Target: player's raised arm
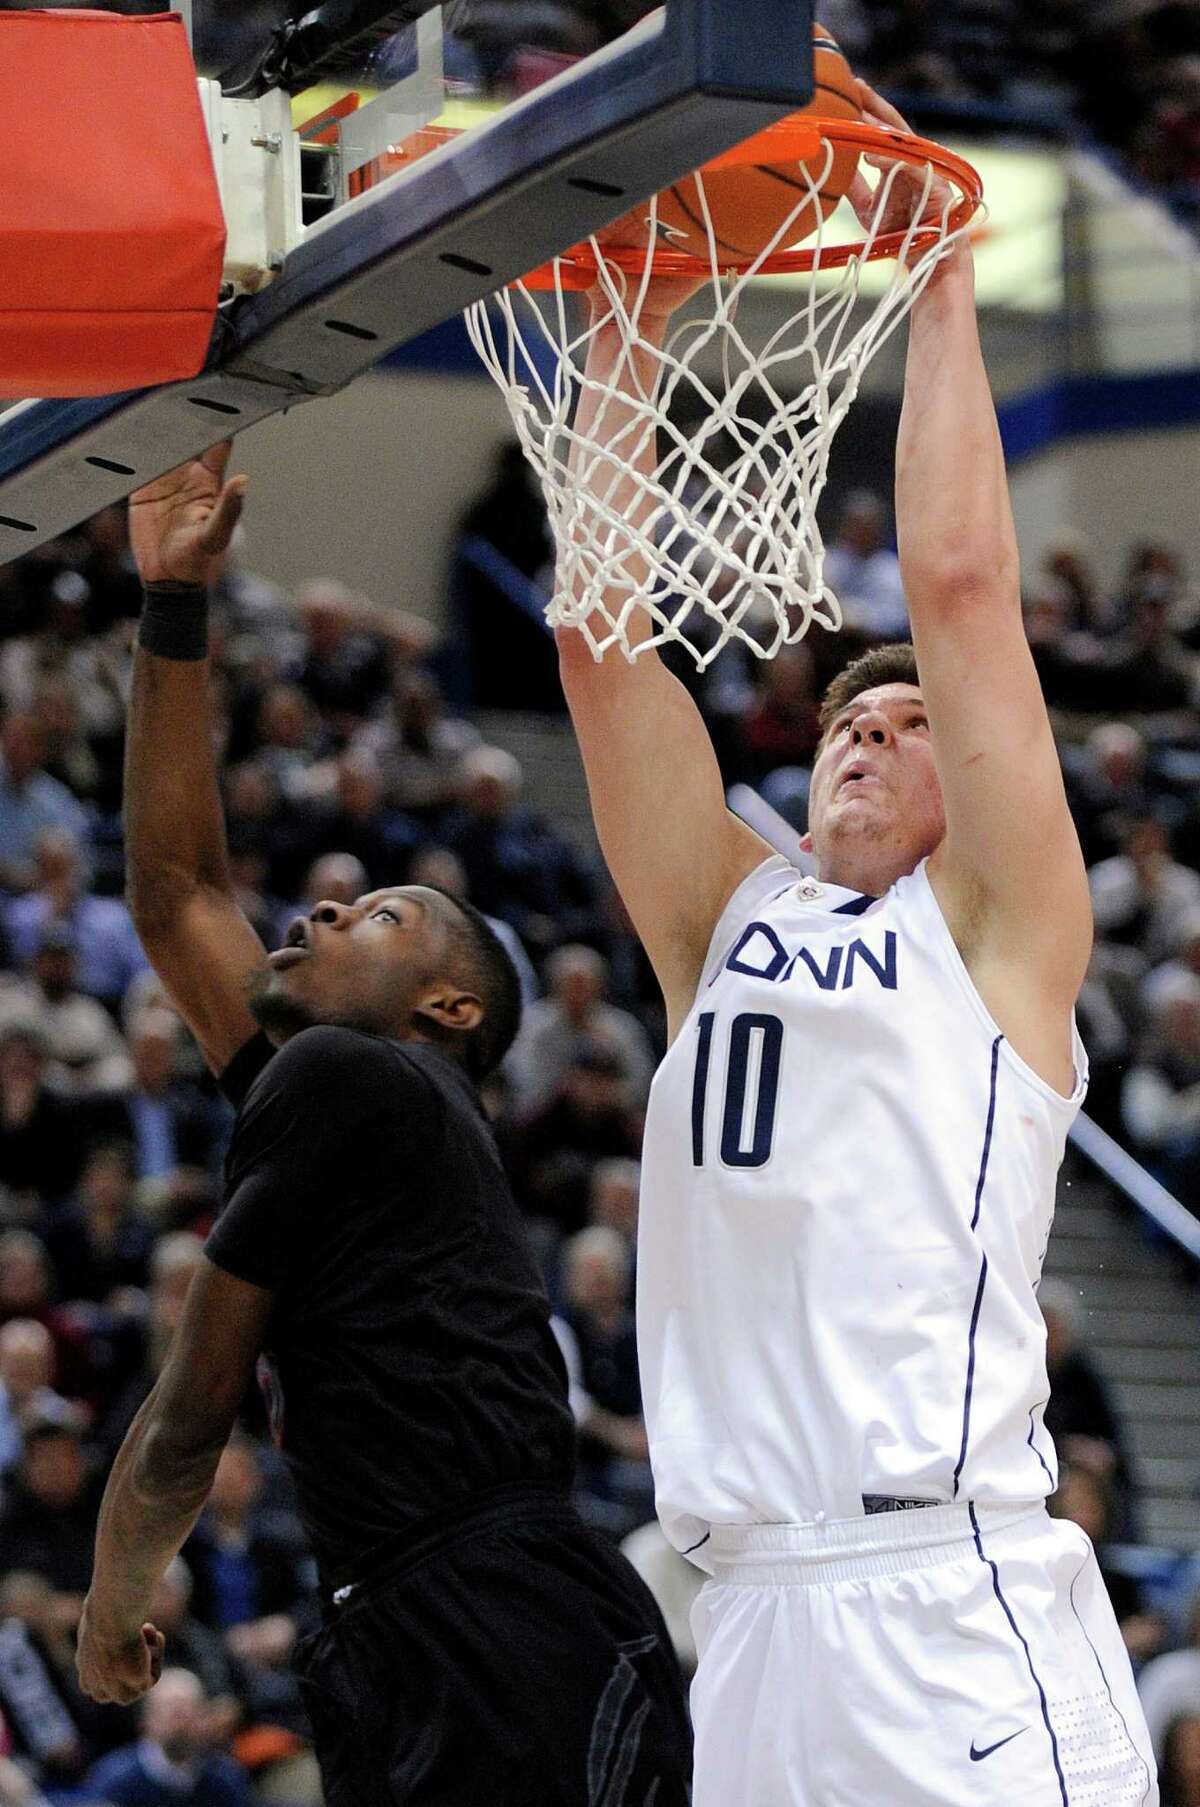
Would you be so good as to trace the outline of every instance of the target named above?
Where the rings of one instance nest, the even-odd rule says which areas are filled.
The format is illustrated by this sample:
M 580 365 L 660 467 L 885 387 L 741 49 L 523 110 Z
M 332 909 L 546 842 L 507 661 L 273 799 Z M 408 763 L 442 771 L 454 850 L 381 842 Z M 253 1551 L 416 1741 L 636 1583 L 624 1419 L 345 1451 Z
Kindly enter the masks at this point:
M 662 986 L 673 1034 L 690 1007 L 713 929 L 733 889 L 772 849 L 727 810 L 718 762 L 699 712 L 687 691 L 649 650 L 630 663 L 613 650 L 598 664 L 579 631 L 561 628 L 557 632 L 562 680 L 584 760 L 595 823 L 606 861 Z M 629 425 L 632 410 L 619 397 L 652 394 L 659 372 L 652 350 L 630 348 L 614 321 L 594 331 L 576 425 L 578 440 L 611 445 Z M 608 510 L 633 521 L 653 505 L 629 474 L 613 485 L 613 469 L 597 459 L 588 477 L 593 493 L 605 494 Z M 672 313 L 695 285 L 660 279 L 651 285 L 638 333 L 651 345 L 663 343 Z M 648 478 L 657 459 L 651 433 L 637 463 Z M 649 586 L 650 573 L 630 556 L 626 569 Z M 610 311 L 599 289 L 589 299 L 600 320 Z M 644 614 L 629 639 L 646 638 L 653 629 Z M 590 531 L 586 511 L 575 531 Z
M 1023 627 L 1018 551 L 998 425 L 982 354 L 975 309 L 973 254 L 968 242 L 957 244 L 913 308 L 903 411 L 897 450 L 897 522 L 901 568 L 946 815 L 946 839 L 931 861 L 930 877 L 972 975 L 1003 1029 L 1018 1021 L 1027 1046 L 1017 1049 L 1070 1090 L 1069 1015 L 1090 954 L 1091 918 L 1084 866 L 1066 800 L 1053 734 Z M 904 124 L 894 110 L 864 86 L 867 108 L 890 125 Z
M 137 930 L 151 961 L 214 1071 L 220 1072 L 257 1031 L 246 1000 L 249 980 L 265 963 L 264 947 L 234 900 L 229 875 L 213 738 L 210 670 L 206 650 L 206 588 L 213 562 L 227 546 L 241 511 L 245 480 L 223 481 L 230 448 L 224 444 L 140 490 L 130 501 L 131 542 L 148 598 L 135 658 L 126 758 L 124 808 L 127 849 L 127 895 Z

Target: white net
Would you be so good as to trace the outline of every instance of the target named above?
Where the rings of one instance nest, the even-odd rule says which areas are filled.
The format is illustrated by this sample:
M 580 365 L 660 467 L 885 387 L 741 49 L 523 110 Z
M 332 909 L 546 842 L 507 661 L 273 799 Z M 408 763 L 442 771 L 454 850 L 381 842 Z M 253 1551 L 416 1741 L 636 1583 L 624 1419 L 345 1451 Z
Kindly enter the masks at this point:
M 603 307 L 589 311 L 574 292 L 570 269 L 559 259 L 549 291 L 517 283 L 466 314 L 472 341 L 507 402 L 520 442 L 541 480 L 559 552 L 548 622 L 581 629 L 597 658 L 615 644 L 629 659 L 649 647 L 678 642 L 704 669 L 732 639 L 765 659 L 804 635 L 814 620 L 836 631 L 841 609 L 823 577 L 824 547 L 816 516 L 834 438 L 858 392 L 865 367 L 906 316 L 946 252 L 967 227 L 951 220 L 956 197 L 928 163 L 916 169 L 898 158 L 881 169 L 863 222 L 864 242 L 839 268 L 824 220 L 807 243 L 815 269 L 802 278 L 787 319 L 756 347 L 739 327 L 739 304 L 767 261 L 792 242 L 799 217 L 821 218 L 820 192 L 833 165 L 834 145 L 824 138 L 824 163 L 796 162 L 797 205 L 749 268 L 724 270 L 701 177 L 696 177 L 712 266 L 702 292 L 661 345 L 640 329 L 655 263 L 651 248 L 617 267 L 612 248 L 590 240 Z M 897 234 L 895 258 L 883 294 L 862 302 L 860 277 L 884 233 Z M 620 350 L 601 380 L 586 370 L 597 333 L 620 334 Z M 645 206 L 648 247 L 665 244 L 653 200 Z

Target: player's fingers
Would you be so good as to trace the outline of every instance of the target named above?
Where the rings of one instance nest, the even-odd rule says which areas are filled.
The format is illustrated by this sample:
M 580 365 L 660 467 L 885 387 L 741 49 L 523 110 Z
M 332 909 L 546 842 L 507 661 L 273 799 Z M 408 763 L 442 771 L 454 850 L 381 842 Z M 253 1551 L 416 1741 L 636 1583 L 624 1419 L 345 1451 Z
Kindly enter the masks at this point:
M 876 206 L 876 193 L 861 173 L 856 173 L 847 192 L 847 197 L 864 231 L 869 231 L 874 217 Z
M 896 129 L 908 133 L 910 128 L 907 122 L 897 109 L 865 81 L 859 78 L 858 83 L 859 102 L 864 114 Z
M 150 1681 L 153 1686 L 161 1677 L 163 1668 L 165 1648 L 165 1635 L 150 1622 L 142 1626 L 142 1636 L 149 1652 L 150 1664 Z
M 240 475 L 225 485 L 200 537 L 201 550 L 207 556 L 214 556 L 226 551 L 243 510 L 247 479 Z
M 206 469 L 216 477 L 221 483 L 231 455 L 233 441 L 226 439 L 209 448 L 202 456 L 200 461 Z

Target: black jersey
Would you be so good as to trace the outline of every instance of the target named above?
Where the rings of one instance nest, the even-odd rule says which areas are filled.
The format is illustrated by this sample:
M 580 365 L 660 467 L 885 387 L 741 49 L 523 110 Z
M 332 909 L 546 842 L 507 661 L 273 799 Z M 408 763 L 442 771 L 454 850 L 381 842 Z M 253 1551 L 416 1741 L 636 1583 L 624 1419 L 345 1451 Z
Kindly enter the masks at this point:
M 221 1268 L 276 1295 L 266 1340 L 273 1424 L 294 1476 L 299 1503 L 327 1588 L 357 1580 L 392 1542 L 427 1518 L 509 1485 L 570 1489 L 575 1437 L 561 1356 L 549 1323 L 548 1303 L 484 1113 L 471 1082 L 452 1057 L 427 1044 L 398 1042 L 344 1028 L 316 1027 L 297 1035 L 276 1055 L 262 1036 L 236 1056 L 222 1082 L 240 1108 L 226 1164 L 226 1203 L 205 1250 Z

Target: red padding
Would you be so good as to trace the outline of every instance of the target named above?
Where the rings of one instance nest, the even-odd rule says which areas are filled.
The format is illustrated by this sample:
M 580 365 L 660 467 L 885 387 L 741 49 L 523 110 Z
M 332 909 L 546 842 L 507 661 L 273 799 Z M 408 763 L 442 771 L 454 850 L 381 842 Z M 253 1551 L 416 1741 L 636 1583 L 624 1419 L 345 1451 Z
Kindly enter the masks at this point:
M 225 247 L 224 219 L 184 23 L 175 12 L 126 18 L 98 11 L 0 11 L 0 117 L 4 124 L 3 176 L 0 180 L 0 395 L 10 397 L 76 396 L 108 393 L 194 376 L 204 365 L 215 318 Z

